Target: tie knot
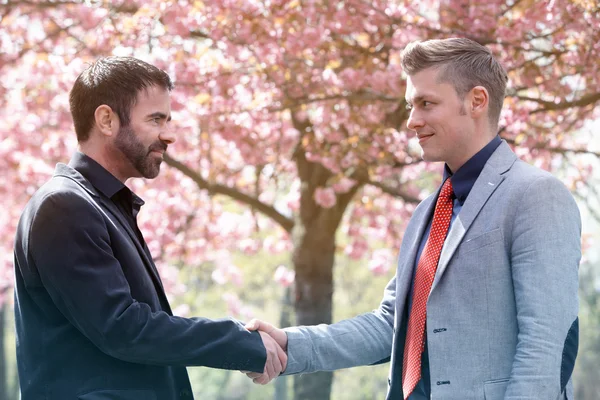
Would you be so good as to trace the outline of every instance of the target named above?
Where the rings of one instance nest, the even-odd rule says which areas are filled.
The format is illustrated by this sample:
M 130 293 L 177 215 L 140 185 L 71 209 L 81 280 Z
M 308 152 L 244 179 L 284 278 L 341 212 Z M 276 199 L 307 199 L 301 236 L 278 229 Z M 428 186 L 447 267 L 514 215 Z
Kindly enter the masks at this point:
M 441 190 L 439 197 L 442 198 L 452 198 L 453 194 L 453 190 L 451 180 L 449 177 L 444 183 Z

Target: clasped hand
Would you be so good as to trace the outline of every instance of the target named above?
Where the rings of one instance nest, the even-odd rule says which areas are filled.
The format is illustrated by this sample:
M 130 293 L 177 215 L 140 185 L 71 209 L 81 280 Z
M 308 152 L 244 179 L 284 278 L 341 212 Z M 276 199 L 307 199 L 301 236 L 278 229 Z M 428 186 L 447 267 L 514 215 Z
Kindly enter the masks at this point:
M 267 353 L 267 358 L 264 370 L 262 374 L 253 372 L 242 371 L 257 384 L 265 385 L 278 376 L 286 369 L 287 363 L 287 334 L 281 329 L 276 328 L 270 324 L 253 318 L 245 327 L 249 330 L 253 331 L 257 330 L 259 332 Z

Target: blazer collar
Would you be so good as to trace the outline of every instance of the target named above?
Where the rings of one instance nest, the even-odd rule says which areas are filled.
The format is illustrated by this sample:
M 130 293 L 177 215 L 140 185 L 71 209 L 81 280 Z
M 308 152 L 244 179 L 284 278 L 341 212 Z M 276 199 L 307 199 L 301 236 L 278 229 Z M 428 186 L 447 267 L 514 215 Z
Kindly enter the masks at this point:
M 58 163 L 55 168 L 54 177 L 58 177 L 60 176 L 68 178 L 76 182 L 80 186 L 87 192 L 94 197 L 99 197 L 99 194 L 92 184 L 78 171 L 66 164 L 62 163 Z

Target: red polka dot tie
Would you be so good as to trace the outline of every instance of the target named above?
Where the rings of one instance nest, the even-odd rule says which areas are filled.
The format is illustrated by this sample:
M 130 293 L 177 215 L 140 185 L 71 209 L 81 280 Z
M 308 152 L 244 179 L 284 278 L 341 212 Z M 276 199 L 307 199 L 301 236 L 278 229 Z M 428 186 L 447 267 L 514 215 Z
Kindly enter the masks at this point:
M 412 297 L 412 304 L 410 312 L 404 351 L 402 375 L 402 380 L 404 399 L 406 400 L 413 391 L 421 377 L 421 359 L 424 348 L 424 339 L 427 301 L 435 275 L 441 252 L 448 230 L 451 221 L 453 205 L 453 191 L 451 182 L 448 178 L 443 185 L 437 201 L 433 217 L 430 233 L 417 266 Z

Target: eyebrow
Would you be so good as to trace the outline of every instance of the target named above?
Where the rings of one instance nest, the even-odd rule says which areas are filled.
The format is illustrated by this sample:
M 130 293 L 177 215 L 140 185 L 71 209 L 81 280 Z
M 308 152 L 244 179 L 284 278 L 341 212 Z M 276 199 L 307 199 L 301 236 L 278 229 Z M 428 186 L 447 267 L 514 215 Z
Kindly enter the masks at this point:
M 409 104 L 418 104 L 426 100 L 429 101 L 439 101 L 439 97 L 434 94 L 430 93 L 426 93 L 424 94 L 415 96 L 412 103 L 409 99 L 405 98 L 406 103 Z
M 167 121 L 171 121 L 171 116 L 167 116 L 167 115 L 161 112 L 155 112 L 149 115 L 148 114 L 148 118 L 157 118 L 166 119 Z

